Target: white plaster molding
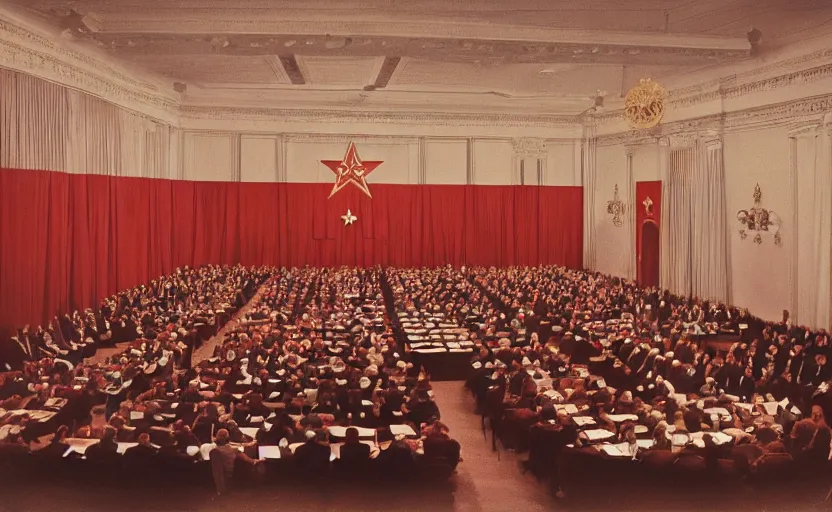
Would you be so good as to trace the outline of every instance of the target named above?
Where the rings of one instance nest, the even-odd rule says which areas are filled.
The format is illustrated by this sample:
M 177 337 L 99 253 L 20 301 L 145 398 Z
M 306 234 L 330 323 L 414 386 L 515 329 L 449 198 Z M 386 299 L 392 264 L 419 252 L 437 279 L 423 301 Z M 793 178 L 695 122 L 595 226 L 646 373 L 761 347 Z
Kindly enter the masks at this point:
M 546 142 L 544 139 L 536 138 L 516 138 L 512 140 L 512 144 L 515 155 L 521 158 L 543 158 L 546 154 Z
M 678 133 L 669 135 L 668 137 L 671 149 L 690 148 L 696 145 L 698 139 L 696 133 L 686 132 L 688 133 Z
M 250 108 L 220 107 L 200 107 L 184 105 L 181 109 L 182 118 L 202 120 L 243 120 L 248 121 L 280 119 L 285 122 L 311 122 L 344 124 L 367 123 L 387 123 L 432 126 L 488 126 L 497 125 L 509 127 L 540 127 L 545 128 L 575 125 L 575 116 L 492 114 L 463 114 L 432 112 L 381 112 L 346 110 Z
M 418 144 L 420 138 L 416 137 L 389 135 L 353 134 L 302 133 L 286 133 L 285 138 L 286 142 L 301 143 L 340 143 L 347 144 L 351 142 L 370 144 L 398 145 L 401 144 Z

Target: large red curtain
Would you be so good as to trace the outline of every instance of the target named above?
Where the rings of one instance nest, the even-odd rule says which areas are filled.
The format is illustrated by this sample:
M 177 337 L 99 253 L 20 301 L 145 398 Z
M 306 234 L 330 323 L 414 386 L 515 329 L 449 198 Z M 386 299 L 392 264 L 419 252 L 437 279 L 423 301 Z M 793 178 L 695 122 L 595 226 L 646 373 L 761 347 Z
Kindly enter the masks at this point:
M 144 283 L 184 265 L 198 266 L 206 263 L 287 266 L 381 265 L 398 266 L 476 265 L 493 266 L 552 264 L 580 268 L 582 257 L 582 193 L 580 187 L 408 185 L 372 184 L 372 199 L 350 186 L 329 199 L 330 184 L 242 183 L 194 182 L 68 174 L 48 171 L 0 170 L 0 334 L 29 323 L 35 325 L 57 314 L 95 305 L 100 299 L 116 291 Z M 354 225 L 344 226 L 340 218 L 349 208 L 359 219 Z

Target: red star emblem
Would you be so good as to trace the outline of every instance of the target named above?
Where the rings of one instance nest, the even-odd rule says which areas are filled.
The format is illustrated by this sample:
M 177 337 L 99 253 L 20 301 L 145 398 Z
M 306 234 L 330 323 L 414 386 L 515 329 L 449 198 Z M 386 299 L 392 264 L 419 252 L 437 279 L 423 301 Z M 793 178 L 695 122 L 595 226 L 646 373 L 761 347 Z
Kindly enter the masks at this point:
M 353 142 L 350 142 L 343 160 L 339 161 L 324 160 L 320 161 L 336 174 L 336 181 L 330 194 L 330 198 L 336 193 L 348 184 L 351 183 L 357 187 L 368 196 L 372 198 L 368 185 L 365 178 L 380 165 L 384 161 L 361 161 Z

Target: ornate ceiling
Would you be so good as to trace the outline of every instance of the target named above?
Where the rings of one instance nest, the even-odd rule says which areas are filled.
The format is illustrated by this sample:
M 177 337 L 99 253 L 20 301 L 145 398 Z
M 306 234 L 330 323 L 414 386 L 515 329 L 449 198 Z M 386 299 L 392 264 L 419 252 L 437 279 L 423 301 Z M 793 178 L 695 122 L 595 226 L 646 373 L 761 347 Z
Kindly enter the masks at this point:
M 438 110 L 481 108 L 529 110 L 552 113 L 578 113 L 592 105 L 589 99 L 599 89 L 618 99 L 641 77 L 667 80 L 706 68 L 749 60 L 752 52 L 746 34 L 753 25 L 763 33 L 763 44 L 771 48 L 832 32 L 832 2 L 825 0 L 507 0 L 426 0 L 409 3 L 391 0 L 237 0 L 12 0 L 23 14 L 43 20 L 83 44 L 92 45 L 137 68 L 187 85 L 186 98 L 196 104 L 348 107 L 361 104 L 390 109 L 432 105 Z

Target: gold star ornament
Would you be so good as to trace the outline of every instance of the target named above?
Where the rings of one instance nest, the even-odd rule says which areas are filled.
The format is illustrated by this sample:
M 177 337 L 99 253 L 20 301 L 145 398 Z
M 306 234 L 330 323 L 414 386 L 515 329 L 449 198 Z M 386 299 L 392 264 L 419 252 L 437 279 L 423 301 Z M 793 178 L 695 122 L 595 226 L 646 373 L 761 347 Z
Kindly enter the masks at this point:
M 352 214 L 350 209 L 348 209 L 347 213 L 341 217 L 344 223 L 344 227 L 352 224 L 359 219 L 356 216 Z

